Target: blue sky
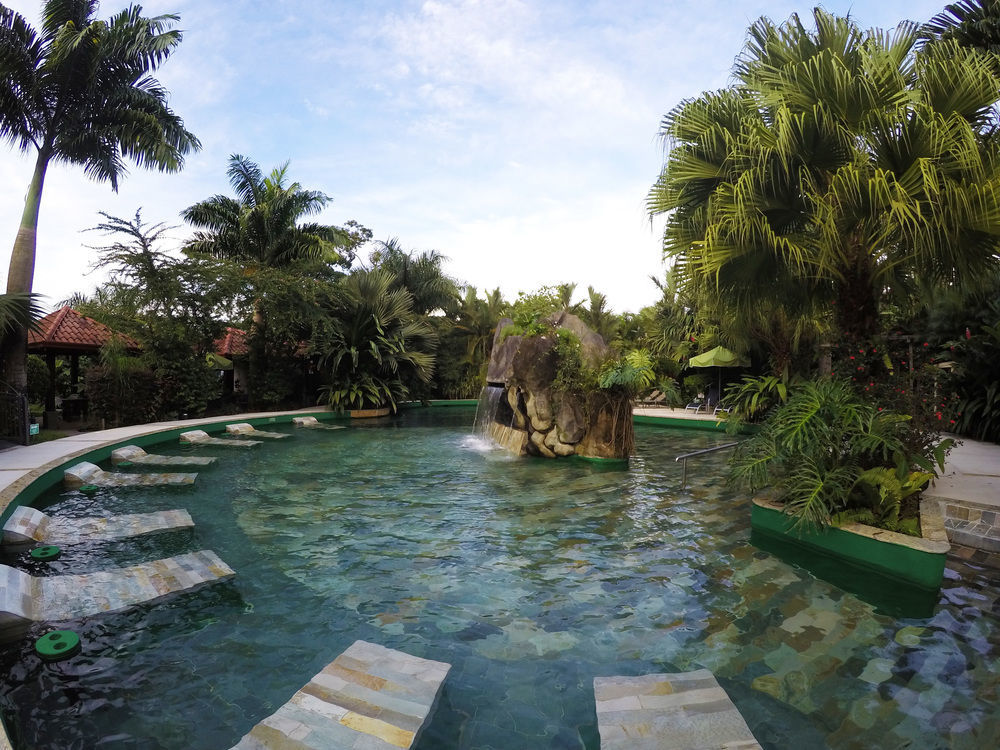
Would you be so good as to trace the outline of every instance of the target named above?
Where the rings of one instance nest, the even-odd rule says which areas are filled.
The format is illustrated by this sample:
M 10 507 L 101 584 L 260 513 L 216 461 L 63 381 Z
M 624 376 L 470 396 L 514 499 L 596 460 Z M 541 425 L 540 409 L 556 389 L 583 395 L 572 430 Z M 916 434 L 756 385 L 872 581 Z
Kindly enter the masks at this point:
M 353 218 L 372 229 L 377 240 L 398 237 L 404 248 L 443 252 L 449 275 L 484 290 L 499 286 L 508 297 L 547 284 L 576 281 L 582 299 L 589 284 L 606 294 L 614 311 L 637 310 L 659 296 L 648 275 L 663 276 L 659 223 L 651 224 L 643 209 L 645 197 L 664 157 L 657 133 L 661 117 L 682 100 L 726 85 L 749 24 L 763 14 L 777 20 L 810 12 L 811 3 L 722 0 L 372 0 L 153 0 L 142 4 L 146 14 L 178 13 L 185 40 L 157 75 L 171 93 L 170 103 L 205 146 L 178 175 L 133 171 L 115 195 L 107 184 L 92 183 L 78 169 L 56 164 L 48 173 L 41 211 L 35 286 L 51 305 L 77 291 L 90 292 L 102 279 L 90 269 L 102 236 L 82 231 L 99 222 L 98 210 L 129 217 L 141 206 L 145 220 L 178 226 L 171 234 L 177 245 L 188 233 L 178 214 L 184 207 L 217 193 L 230 193 L 225 174 L 229 154 L 245 154 L 267 170 L 289 159 L 291 178 L 334 199 L 320 219 L 337 225 Z M 0 271 L 4 278 L 33 161 L 6 148 L 0 152 Z M 852 14 L 862 26 L 892 27 L 905 18 L 923 22 L 943 9 L 946 0 L 825 2 L 827 10 Z M 1 0 L 36 23 L 40 2 Z M 103 2 L 100 15 L 107 16 L 127 3 Z

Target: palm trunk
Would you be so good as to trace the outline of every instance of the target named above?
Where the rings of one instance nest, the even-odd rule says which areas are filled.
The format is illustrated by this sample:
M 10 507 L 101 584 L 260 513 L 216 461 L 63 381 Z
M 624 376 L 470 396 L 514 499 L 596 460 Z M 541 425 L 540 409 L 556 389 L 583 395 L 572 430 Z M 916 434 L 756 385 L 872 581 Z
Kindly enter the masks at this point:
M 32 291 L 36 249 L 36 237 L 40 203 L 45 176 L 50 156 L 48 149 L 41 149 L 38 154 L 34 171 L 27 193 L 21 221 L 12 251 L 8 274 L 7 293 L 24 293 Z M 17 325 L 3 340 L 0 346 L 0 365 L 3 369 L 2 378 L 19 392 L 25 392 L 26 385 L 27 329 Z

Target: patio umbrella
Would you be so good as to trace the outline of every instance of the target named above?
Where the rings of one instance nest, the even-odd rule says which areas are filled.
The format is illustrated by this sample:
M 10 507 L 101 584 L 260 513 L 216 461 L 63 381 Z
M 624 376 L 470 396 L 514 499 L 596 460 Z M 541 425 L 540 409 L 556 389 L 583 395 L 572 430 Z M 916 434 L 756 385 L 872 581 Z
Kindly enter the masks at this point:
M 750 364 L 748 359 L 721 346 L 717 346 L 713 349 L 689 359 L 689 367 L 720 367 L 718 374 L 718 397 L 721 398 L 721 367 L 746 367 Z

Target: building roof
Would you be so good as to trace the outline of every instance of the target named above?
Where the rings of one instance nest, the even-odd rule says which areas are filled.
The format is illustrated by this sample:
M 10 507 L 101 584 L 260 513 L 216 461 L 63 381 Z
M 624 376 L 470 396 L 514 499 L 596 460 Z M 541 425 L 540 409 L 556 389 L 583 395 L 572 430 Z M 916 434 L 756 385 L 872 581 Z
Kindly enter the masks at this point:
M 129 349 L 140 349 L 138 342 L 123 334 L 117 334 L 106 326 L 80 313 L 68 306 L 64 307 L 42 318 L 39 322 L 37 331 L 29 331 L 28 340 L 28 350 L 36 352 L 50 350 L 83 353 L 95 352 L 110 341 L 113 336 L 117 335 Z
M 247 336 L 246 332 L 240 329 L 232 327 L 227 327 L 224 336 L 214 341 L 213 345 L 213 349 L 215 353 L 227 358 L 245 355 L 248 353 Z

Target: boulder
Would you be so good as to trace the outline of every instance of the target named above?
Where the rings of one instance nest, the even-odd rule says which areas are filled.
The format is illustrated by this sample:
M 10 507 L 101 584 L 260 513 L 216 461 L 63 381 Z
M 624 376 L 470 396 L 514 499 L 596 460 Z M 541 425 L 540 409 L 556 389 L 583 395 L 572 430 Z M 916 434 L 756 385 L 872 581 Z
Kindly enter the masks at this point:
M 545 446 L 558 456 L 567 456 L 572 455 L 576 452 L 574 446 L 566 444 L 560 441 L 556 429 L 551 429 L 546 435 L 544 441 Z
M 603 338 L 591 329 L 577 316 L 567 312 L 554 313 L 547 321 L 555 327 L 570 331 L 581 341 L 581 357 L 584 363 L 594 369 L 598 369 L 608 357 L 610 350 Z
M 584 412 L 581 405 L 577 399 L 565 394 L 561 399 L 555 417 L 556 428 L 559 441 L 566 444 L 574 444 L 579 442 L 586 432 L 587 426 Z
M 632 419 L 631 401 L 623 396 L 598 392 L 589 394 L 587 401 L 587 409 L 589 420 L 587 432 L 576 446 L 577 455 L 598 458 L 615 458 L 627 460 L 634 446 L 634 433 Z
M 553 423 L 553 415 L 548 391 L 544 390 L 540 390 L 533 392 L 529 392 L 525 400 L 526 412 L 532 428 L 535 430 L 543 432 L 550 430 Z
M 540 455 L 550 458 L 555 458 L 556 454 L 549 448 L 545 444 L 545 438 L 546 436 L 544 432 L 535 431 L 531 433 L 530 438 L 531 443 L 534 445 Z
M 505 384 L 510 381 L 513 374 L 513 359 L 523 338 L 519 336 L 508 336 L 502 339 L 502 331 L 514 322 L 508 318 L 502 318 L 495 331 L 492 349 L 486 377 L 488 384 Z

